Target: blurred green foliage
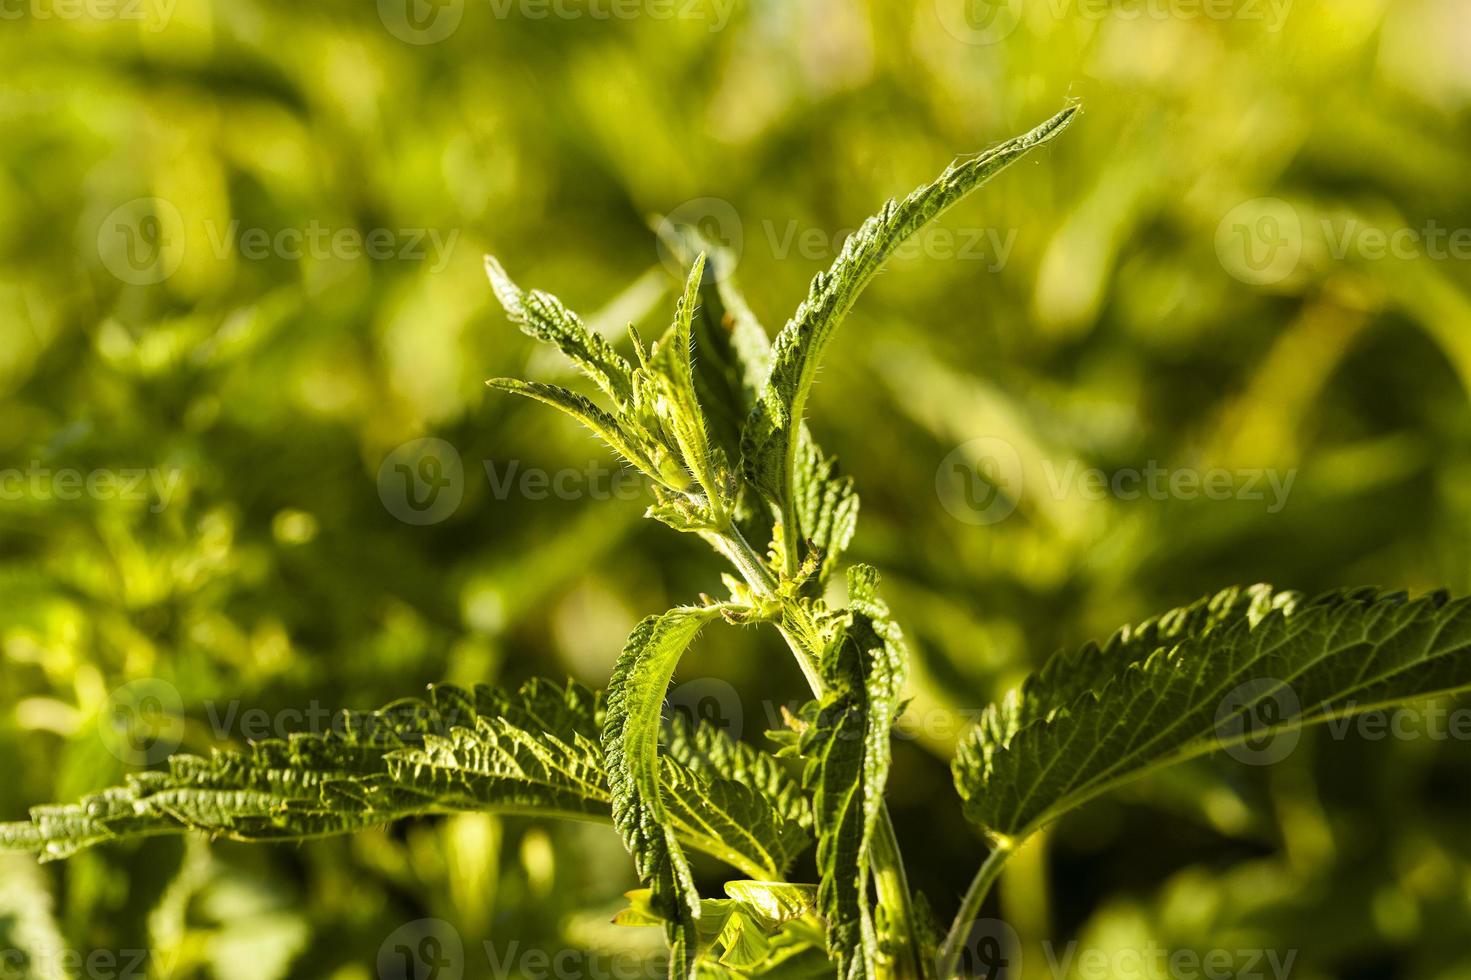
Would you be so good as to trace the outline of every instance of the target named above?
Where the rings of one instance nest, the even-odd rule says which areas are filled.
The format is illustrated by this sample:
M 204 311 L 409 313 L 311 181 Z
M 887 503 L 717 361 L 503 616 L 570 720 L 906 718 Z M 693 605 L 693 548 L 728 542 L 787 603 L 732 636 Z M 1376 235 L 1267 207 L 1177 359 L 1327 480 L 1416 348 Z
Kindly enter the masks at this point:
M 915 882 L 948 915 L 983 851 L 949 791 L 945 761 L 967 715 L 1011 687 L 1047 654 L 1230 583 L 1263 580 L 1309 592 L 1346 583 L 1471 591 L 1471 254 L 1440 254 L 1427 230 L 1471 228 L 1471 9 L 1453 0 L 1327 0 L 1231 5 L 1015 0 L 989 24 L 958 0 L 768 0 L 632 5 L 635 16 L 592 17 L 609 4 L 458 0 L 290 5 L 272 0 L 133 0 L 114 6 L 11 0 L 0 20 L 0 470 L 19 474 L 0 493 L 0 816 L 111 784 L 150 752 L 114 734 L 126 684 L 157 677 L 180 696 L 185 751 L 240 737 L 243 711 L 375 706 L 435 681 L 510 683 L 536 673 L 602 684 L 635 620 L 719 585 L 710 555 L 639 517 L 641 502 L 594 493 L 500 494 L 483 467 L 611 472 L 589 439 L 545 410 L 485 391 L 483 378 L 561 371 L 503 320 L 480 268 L 492 250 L 520 282 L 553 291 L 607 332 L 666 323 L 677 281 L 648 225 L 660 213 L 705 223 L 732 246 L 756 314 L 774 331 L 861 218 L 963 155 L 1028 128 L 1074 97 L 1086 110 L 1066 138 L 977 193 L 892 264 L 851 316 L 810 408 L 812 429 L 855 477 L 864 505 L 853 557 L 878 565 L 916 653 L 912 715 L 932 722 L 898 747 L 889 795 Z M 1019 931 L 1026 977 L 1055 975 L 1041 945 L 1295 950 L 1294 977 L 1471 976 L 1471 752 L 1466 739 L 1334 739 L 1316 731 L 1287 763 L 1261 770 L 1211 759 L 1090 805 L 1009 870 L 994 910 Z M 653 939 L 606 924 L 633 872 L 612 831 L 465 816 L 291 848 L 161 842 L 85 854 L 41 873 L 19 858 L 0 866 L 0 949 L 150 950 L 153 976 L 377 978 L 376 951 L 404 923 L 431 916 L 452 923 L 468 943 L 611 950 Z M 1072 460 L 1082 467 L 1291 472 L 1287 501 L 1123 498 L 1047 489 Z M 707 639 L 689 677 L 732 684 L 748 739 L 802 689 L 784 654 L 741 633 Z M 396 446 L 425 436 L 448 440 L 464 460 L 464 500 L 443 522 L 414 526 L 386 507 L 379 467 Z M 951 451 L 984 436 L 1015 447 L 1026 485 L 1014 514 L 984 527 L 955 519 L 938 489 Z M 55 473 L 157 475 L 160 493 L 68 492 Z M 1418 233 L 1381 257 L 1369 231 Z M 72 975 L 37 953 L 33 976 Z

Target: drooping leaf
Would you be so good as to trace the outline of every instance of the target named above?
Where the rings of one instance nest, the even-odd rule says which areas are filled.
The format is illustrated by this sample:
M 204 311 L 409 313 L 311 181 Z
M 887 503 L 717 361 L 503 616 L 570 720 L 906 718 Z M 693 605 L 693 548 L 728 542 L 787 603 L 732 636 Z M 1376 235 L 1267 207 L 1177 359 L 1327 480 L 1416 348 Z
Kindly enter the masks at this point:
M 134 774 L 125 785 L 88 796 L 76 805 L 36 807 L 29 822 L 0 824 L 0 848 L 36 852 L 45 860 L 63 858 L 92 845 L 129 838 L 196 831 L 245 841 L 282 841 L 346 833 L 409 816 L 452 811 L 487 811 L 612 821 L 612 810 L 600 739 L 604 713 L 600 696 L 584 687 L 534 680 L 510 696 L 484 686 L 468 691 L 448 686 L 433 687 L 427 700 L 408 699 L 376 712 L 343 713 L 334 719 L 329 731 L 255 743 L 245 750 L 220 750 L 207 757 L 173 756 L 167 770 Z M 701 724 L 685 738 L 710 746 L 695 770 L 675 758 L 661 758 L 664 786 L 678 838 L 685 844 L 757 877 L 779 877 L 808 841 L 799 788 L 771 757 Z M 743 783 L 752 771 L 768 773 L 779 810 Z M 726 836 L 720 828 L 740 825 L 746 833 Z
M 824 353 L 842 319 L 894 250 L 915 232 L 1032 149 L 1051 140 L 1069 124 L 1078 109 L 1072 105 L 1027 134 L 1001 144 L 972 159 L 952 164 L 936 180 L 915 190 L 901 201 L 892 200 L 848 238 L 830 269 L 814 278 L 808 296 L 774 342 L 771 372 L 743 434 L 742 455 L 749 478 L 778 507 L 793 499 L 792 487 L 802 448 L 800 435 L 805 402 Z
M 868 898 L 869 846 L 880 811 L 890 760 L 890 731 L 899 709 L 905 663 L 900 636 L 874 595 L 875 573 L 862 565 L 849 571 L 850 608 L 844 627 L 823 655 L 824 696 L 812 707 L 798 747 L 802 756 L 810 760 L 806 780 L 812 795 L 820 882 L 817 902 L 828 927 L 828 948 L 838 961 L 839 975 L 846 980 L 877 977 L 878 942 Z
M 718 607 L 680 607 L 642 621 L 632 632 L 617 663 L 609 687 L 607 721 L 603 734 L 614 822 L 633 858 L 641 879 L 650 886 L 652 909 L 668 922 L 667 934 L 671 945 L 670 978 L 692 977 L 698 950 L 697 922 L 700 917 L 700 900 L 688 862 L 677 839 L 661 786 L 659 750 L 663 703 L 678 662 L 702 627 L 721 613 Z
M 1262 587 L 1225 593 L 1116 636 L 1108 645 L 1056 660 L 1007 704 L 989 709 L 986 719 L 962 741 L 953 768 L 967 815 L 993 835 L 1017 839 L 1112 787 L 1154 769 L 1223 748 L 1262 753 L 1248 758 L 1272 762 L 1274 752 L 1289 751 L 1297 727 L 1414 699 L 1471 689 L 1471 603 L 1436 593 L 1414 601 L 1369 589 L 1334 592 L 1311 601 Z

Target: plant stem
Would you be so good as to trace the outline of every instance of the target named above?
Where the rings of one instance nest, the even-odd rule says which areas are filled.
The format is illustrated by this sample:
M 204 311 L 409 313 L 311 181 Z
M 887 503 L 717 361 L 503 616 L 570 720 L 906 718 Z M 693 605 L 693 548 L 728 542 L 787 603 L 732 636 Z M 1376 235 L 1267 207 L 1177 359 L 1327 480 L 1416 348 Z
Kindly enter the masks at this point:
M 1006 841 L 997 844 L 978 870 L 964 897 L 960 908 L 942 946 L 938 961 L 938 980 L 952 980 L 958 965 L 961 950 L 983 902 L 1000 873 L 1006 861 L 1016 848 L 1016 842 Z
M 869 857 L 880 906 L 885 910 L 888 922 L 902 939 L 897 953 L 896 976 L 901 980 L 919 980 L 922 976 L 918 961 L 919 953 L 911 893 L 892 821 L 886 805 L 881 803 L 869 848 Z M 821 677 L 817 629 L 804 609 L 794 604 L 785 604 L 779 629 L 801 668 L 814 697 L 821 698 L 826 690 Z M 721 541 L 720 550 L 727 555 L 741 572 L 747 583 L 758 595 L 769 598 L 776 597 L 776 580 L 739 530 L 731 526 Z
M 897 838 L 887 806 L 881 805 L 870 846 L 870 857 L 880 906 L 886 909 L 902 941 L 898 950 L 897 977 L 918 980 L 923 976 L 918 961 L 920 954 L 910 889 Z

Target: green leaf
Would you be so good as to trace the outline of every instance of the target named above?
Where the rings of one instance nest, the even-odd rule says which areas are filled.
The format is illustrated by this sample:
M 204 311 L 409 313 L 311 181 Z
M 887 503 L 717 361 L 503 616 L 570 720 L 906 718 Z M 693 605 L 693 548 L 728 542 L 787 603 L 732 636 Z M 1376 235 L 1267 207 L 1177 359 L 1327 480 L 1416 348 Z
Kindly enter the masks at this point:
M 790 867 L 811 842 L 812 813 L 808 799 L 780 761 L 750 745 L 727 737 L 720 729 L 708 724 L 691 725 L 677 714 L 665 724 L 666 743 L 661 754 L 665 803 L 678 827 L 704 827 L 707 839 L 723 841 L 742 862 L 726 859 L 726 863 L 750 868 L 754 862 L 779 873 Z
M 632 632 L 616 665 L 609 687 L 607 723 L 603 735 L 615 824 L 634 859 L 640 878 L 650 886 L 652 909 L 669 922 L 667 932 L 671 946 L 670 977 L 692 977 L 698 949 L 697 921 L 700 916 L 700 899 L 661 790 L 661 768 L 658 752 L 663 702 L 677 664 L 690 643 L 706 623 L 719 616 L 720 607 L 680 607 L 642 621 Z
M 793 486 L 802 451 L 801 428 L 805 402 L 826 349 L 844 317 L 890 255 L 908 237 L 1032 149 L 1051 140 L 1068 125 L 1078 110 L 1072 105 L 1027 134 L 1001 144 L 972 159 L 950 165 L 934 182 L 920 187 L 901 201 L 892 200 L 850 236 L 830 269 L 814 278 L 808 296 L 775 340 L 771 372 L 743 434 L 742 455 L 749 478 L 775 506 L 785 508 L 793 498 Z M 788 528 L 788 537 L 809 531 Z M 789 521 L 796 516 L 789 510 L 784 511 Z
M 739 449 L 739 432 L 748 412 L 754 409 L 770 371 L 771 343 L 766 331 L 749 307 L 734 273 L 736 261 L 727 248 L 709 241 L 695 227 L 674 228 L 661 222 L 665 243 L 686 267 L 691 265 L 700 253 L 708 257 L 700 285 L 700 298 L 692 324 L 695 346 L 701 353 L 695 365 L 696 386 L 710 411 L 725 410 L 725 439 L 719 442 L 734 459 Z
M 1436 593 L 1415 601 L 1367 588 L 1331 593 L 1311 601 L 1259 586 L 1245 590 L 1232 590 L 1117 635 L 1108 645 L 1057 658 L 1003 705 L 993 707 L 961 744 L 952 768 L 969 817 L 999 839 L 1022 838 L 1059 815 L 1117 785 L 1155 769 L 1219 749 L 1256 753 L 1246 757 L 1266 763 L 1290 748 L 1296 728 L 1401 702 L 1471 689 L 1471 604 Z
M 556 385 L 505 378 L 487 380 L 487 386 L 533 399 L 556 408 L 584 425 L 627 461 L 650 477 L 676 490 L 688 487 L 688 479 L 684 472 L 662 447 L 639 435 L 628 431 L 628 427 L 619 419 L 600 408 L 584 396 Z
M 601 335 L 588 329 L 574 313 L 564 307 L 556 297 L 540 291 L 524 292 L 512 281 L 496 258 L 486 255 L 485 267 L 495 293 L 510 320 L 534 338 L 554 345 L 573 361 L 620 407 L 628 403 L 632 398 L 631 366 Z
M 840 563 L 856 529 L 859 501 L 851 477 L 844 476 L 839 472 L 836 459 L 824 455 L 807 434 L 804 426 L 794 488 L 798 524 L 805 535 L 804 544 L 817 552 L 820 557 L 814 592 L 820 589 Z
M 36 852 L 49 861 L 103 842 L 193 830 L 245 841 L 282 841 L 345 833 L 411 816 L 456 811 L 485 811 L 611 822 L 612 810 L 600 740 L 604 714 L 600 696 L 583 687 L 533 680 L 511 696 L 483 686 L 470 691 L 448 686 L 432 688 L 429 700 L 407 699 L 376 712 L 340 714 L 327 732 L 259 742 L 244 750 L 220 750 L 205 758 L 180 754 L 169 760 L 168 770 L 136 773 L 122 786 L 86 797 L 77 805 L 36 807 L 29 822 L 0 824 L 0 848 Z M 809 822 L 798 787 L 774 759 L 707 726 L 697 726 L 680 738 L 707 747 L 696 768 L 676 758 L 662 759 L 665 789 L 679 840 L 756 877 L 779 877 L 806 845 Z M 753 771 L 766 774 L 774 803 L 742 784 Z M 746 832 L 726 835 L 724 829 L 735 825 Z
M 825 928 L 817 913 L 817 887 L 813 885 L 751 880 L 727 881 L 724 887 L 727 899 L 704 899 L 698 929 L 701 947 L 696 963 L 696 977 L 729 980 L 760 977 L 776 980 L 833 980 L 835 969 L 826 952 Z M 638 927 L 667 924 L 654 909 L 650 889 L 641 889 L 625 894 L 631 904 L 614 915 L 615 924 Z
M 890 730 L 899 710 L 905 660 L 899 635 L 874 595 L 875 573 L 862 565 L 849 571 L 850 608 L 845 626 L 824 654 L 822 668 L 825 694 L 810 712 L 799 746 L 802 756 L 810 760 L 806 782 L 813 795 L 814 820 L 818 839 L 819 907 L 828 924 L 828 947 L 838 961 L 840 976 L 847 980 L 876 977 L 878 944 L 868 898 L 869 846 L 880 811 L 890 760 Z
M 1247 587 L 1232 587 L 1183 607 L 1118 630 L 1102 647 L 1091 641 L 1076 651 L 1059 651 L 1036 673 L 1027 678 L 1020 689 L 986 710 L 978 723 L 985 731 L 985 740 L 991 744 L 1004 744 L 1019 730 L 1061 708 L 1066 708 L 1086 692 L 1101 690 L 1109 680 L 1132 664 L 1142 662 L 1157 649 L 1244 621 L 1254 624 L 1275 607 L 1290 612 L 1304 598 L 1297 592 L 1276 591 L 1266 584 Z
M 709 443 L 705 414 L 694 389 L 692 321 L 699 299 L 699 288 L 706 260 L 701 253 L 693 265 L 683 294 L 677 304 L 674 321 L 652 358 L 652 369 L 640 369 L 634 383 L 639 402 L 651 402 L 658 424 L 677 448 L 686 468 L 702 488 L 711 505 L 714 523 L 721 523 L 734 487 L 727 461 L 717 458 Z
M 760 918 L 768 927 L 774 927 L 789 920 L 800 918 L 817 911 L 817 889 L 814 885 L 748 880 L 729 881 L 725 885 L 726 894 L 743 905 L 749 913 Z

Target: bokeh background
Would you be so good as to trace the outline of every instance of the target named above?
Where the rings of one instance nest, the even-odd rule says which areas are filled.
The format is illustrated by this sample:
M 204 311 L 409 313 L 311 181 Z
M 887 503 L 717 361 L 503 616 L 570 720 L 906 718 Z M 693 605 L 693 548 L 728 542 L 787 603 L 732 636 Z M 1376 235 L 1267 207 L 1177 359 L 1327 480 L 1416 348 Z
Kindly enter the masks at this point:
M 245 721 L 299 727 L 286 708 L 370 708 L 437 682 L 513 684 L 538 673 L 601 685 L 634 621 L 719 586 L 713 555 L 642 517 L 642 501 L 597 490 L 615 469 L 589 438 L 552 413 L 487 391 L 484 378 L 568 373 L 506 322 L 484 281 L 480 256 L 493 251 L 521 283 L 554 291 L 602 330 L 667 323 L 676 276 L 649 227 L 663 213 L 697 224 L 735 250 L 750 304 L 774 332 L 863 217 L 946 166 L 1081 99 L 1085 111 L 1069 132 L 954 209 L 874 283 L 844 329 L 811 405 L 811 427 L 856 478 L 864 505 L 853 557 L 878 565 L 914 649 L 913 712 L 927 724 L 899 743 L 889 796 L 915 883 L 947 918 L 984 850 L 950 793 L 946 761 L 964 720 L 1053 652 L 1229 584 L 1263 581 L 1311 592 L 1348 584 L 1471 592 L 1471 8 L 1457 0 L 1010 0 L 671 0 L 382 0 L 4 0 L 0 14 L 0 472 L 0 820 L 110 784 L 150 759 L 150 743 L 117 737 L 119 721 L 153 712 L 185 751 L 253 735 Z M 1210 758 L 1110 796 L 1065 819 L 1016 860 L 986 912 L 1017 930 L 1024 977 L 1086 976 L 1063 950 L 1276 950 L 1297 978 L 1467 978 L 1471 964 L 1471 743 L 1426 731 L 1416 739 L 1313 732 L 1273 767 Z M 612 830 L 465 815 L 288 848 L 162 840 L 86 853 L 60 865 L 0 862 L 0 941 L 11 976 L 98 976 L 57 954 L 146 950 L 143 976 L 384 980 L 377 953 L 405 923 L 443 919 L 470 948 L 466 976 L 491 975 L 478 946 L 619 951 L 651 940 L 607 923 L 635 877 Z M 678 679 L 749 740 L 803 690 L 779 645 L 750 632 L 709 633 Z M 379 471 L 399 446 L 444 439 L 462 459 L 461 499 L 431 523 L 408 522 Z M 1232 473 L 1229 494 L 1096 494 L 1061 476 L 1069 467 Z M 957 463 L 985 470 L 973 439 L 1014 449 L 1003 519 L 982 518 L 949 477 Z M 498 493 L 484 465 L 572 475 L 561 494 Z M 1293 481 L 1278 507 L 1264 475 Z

